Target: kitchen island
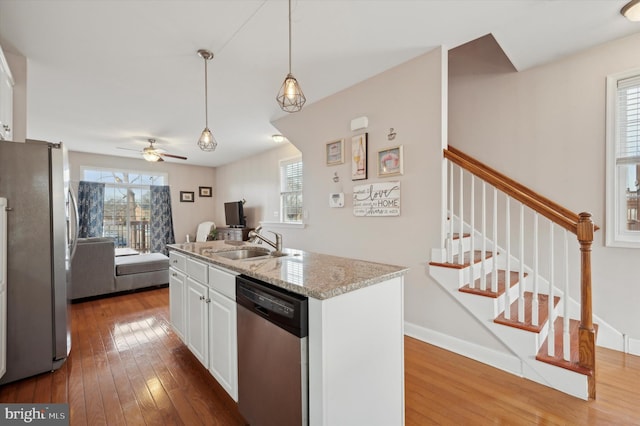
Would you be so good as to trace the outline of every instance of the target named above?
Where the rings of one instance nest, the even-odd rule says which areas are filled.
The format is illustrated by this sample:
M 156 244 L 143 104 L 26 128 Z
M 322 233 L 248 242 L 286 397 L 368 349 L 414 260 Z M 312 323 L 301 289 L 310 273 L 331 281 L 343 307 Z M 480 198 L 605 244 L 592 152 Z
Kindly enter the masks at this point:
M 258 255 L 252 258 L 229 258 L 224 256 L 240 250 L 259 250 L 262 246 L 244 242 L 226 241 L 169 245 L 172 271 L 172 304 L 184 304 L 190 293 L 180 287 L 180 283 L 201 281 L 228 288 L 223 293 L 229 298 L 233 297 L 230 288 L 232 279 L 239 273 L 298 294 L 308 297 L 309 425 L 400 425 L 404 423 L 403 287 L 403 277 L 407 268 L 290 249 L 283 250 L 282 256 Z M 185 316 L 179 318 L 179 311 L 171 307 L 172 324 L 197 357 L 207 366 L 206 344 L 186 338 Z M 234 389 L 233 364 L 230 360 L 231 369 L 219 377 L 211 367 L 207 367 L 236 401 L 238 389 Z M 201 317 L 206 322 L 205 314 L 189 306 L 184 314 L 196 319 Z M 234 358 L 233 336 L 229 336 L 229 350 L 227 358 Z M 185 280 L 177 281 L 174 274 L 185 274 Z M 191 300 L 209 300 L 205 294 Z M 202 265 L 206 265 L 210 273 L 205 275 Z M 186 266 L 179 268 L 182 262 L 189 262 Z M 234 329 L 230 326 L 228 334 L 232 335 Z M 196 334 L 203 332 L 196 327 Z M 221 285 L 215 282 L 227 282 Z

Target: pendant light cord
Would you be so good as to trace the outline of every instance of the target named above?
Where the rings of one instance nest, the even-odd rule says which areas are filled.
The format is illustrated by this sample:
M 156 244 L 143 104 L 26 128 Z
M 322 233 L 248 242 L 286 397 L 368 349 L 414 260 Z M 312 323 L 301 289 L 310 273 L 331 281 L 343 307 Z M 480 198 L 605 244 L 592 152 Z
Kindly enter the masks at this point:
M 205 63 L 205 127 L 208 128 L 208 98 L 207 69 L 207 64 L 208 60 L 207 58 L 203 58 Z
M 288 1 L 289 7 L 289 74 L 291 74 L 292 64 L 291 58 L 292 44 L 292 39 L 291 32 L 292 34 L 291 14 L 291 0 Z

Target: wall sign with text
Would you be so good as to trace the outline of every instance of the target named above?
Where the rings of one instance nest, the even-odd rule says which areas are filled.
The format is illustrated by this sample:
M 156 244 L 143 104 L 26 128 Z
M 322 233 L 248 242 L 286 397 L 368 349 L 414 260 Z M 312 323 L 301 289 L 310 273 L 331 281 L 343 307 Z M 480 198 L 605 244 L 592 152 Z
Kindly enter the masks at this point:
M 370 184 L 354 186 L 353 191 L 353 212 L 355 216 L 400 216 L 400 181 L 393 182 L 375 183 Z

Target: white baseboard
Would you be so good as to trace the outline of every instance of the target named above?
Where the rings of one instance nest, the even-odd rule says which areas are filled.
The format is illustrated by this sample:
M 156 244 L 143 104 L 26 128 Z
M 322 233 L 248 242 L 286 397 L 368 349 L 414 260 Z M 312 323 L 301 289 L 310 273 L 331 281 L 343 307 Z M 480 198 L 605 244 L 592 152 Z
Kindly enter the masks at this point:
M 523 370 L 521 362 L 517 356 L 492 349 L 454 337 L 420 326 L 405 321 L 405 335 L 442 348 L 466 357 L 491 366 L 522 378 L 523 374 Z

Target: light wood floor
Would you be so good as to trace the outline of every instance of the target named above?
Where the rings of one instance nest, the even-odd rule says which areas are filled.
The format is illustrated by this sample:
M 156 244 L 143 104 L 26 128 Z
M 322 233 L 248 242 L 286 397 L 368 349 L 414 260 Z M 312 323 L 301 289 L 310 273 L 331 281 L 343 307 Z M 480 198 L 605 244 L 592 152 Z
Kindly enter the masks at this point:
M 73 345 L 70 357 L 61 369 L 0 387 L 0 402 L 42 403 L 53 402 L 69 402 L 72 425 L 175 425 L 244 425 L 232 401 L 171 330 L 168 318 L 168 288 L 74 304 L 72 308 Z M 482 425 L 491 424 L 514 425 L 640 425 L 640 358 L 598 348 L 598 400 L 586 402 L 408 337 L 405 341 L 406 425 Z

